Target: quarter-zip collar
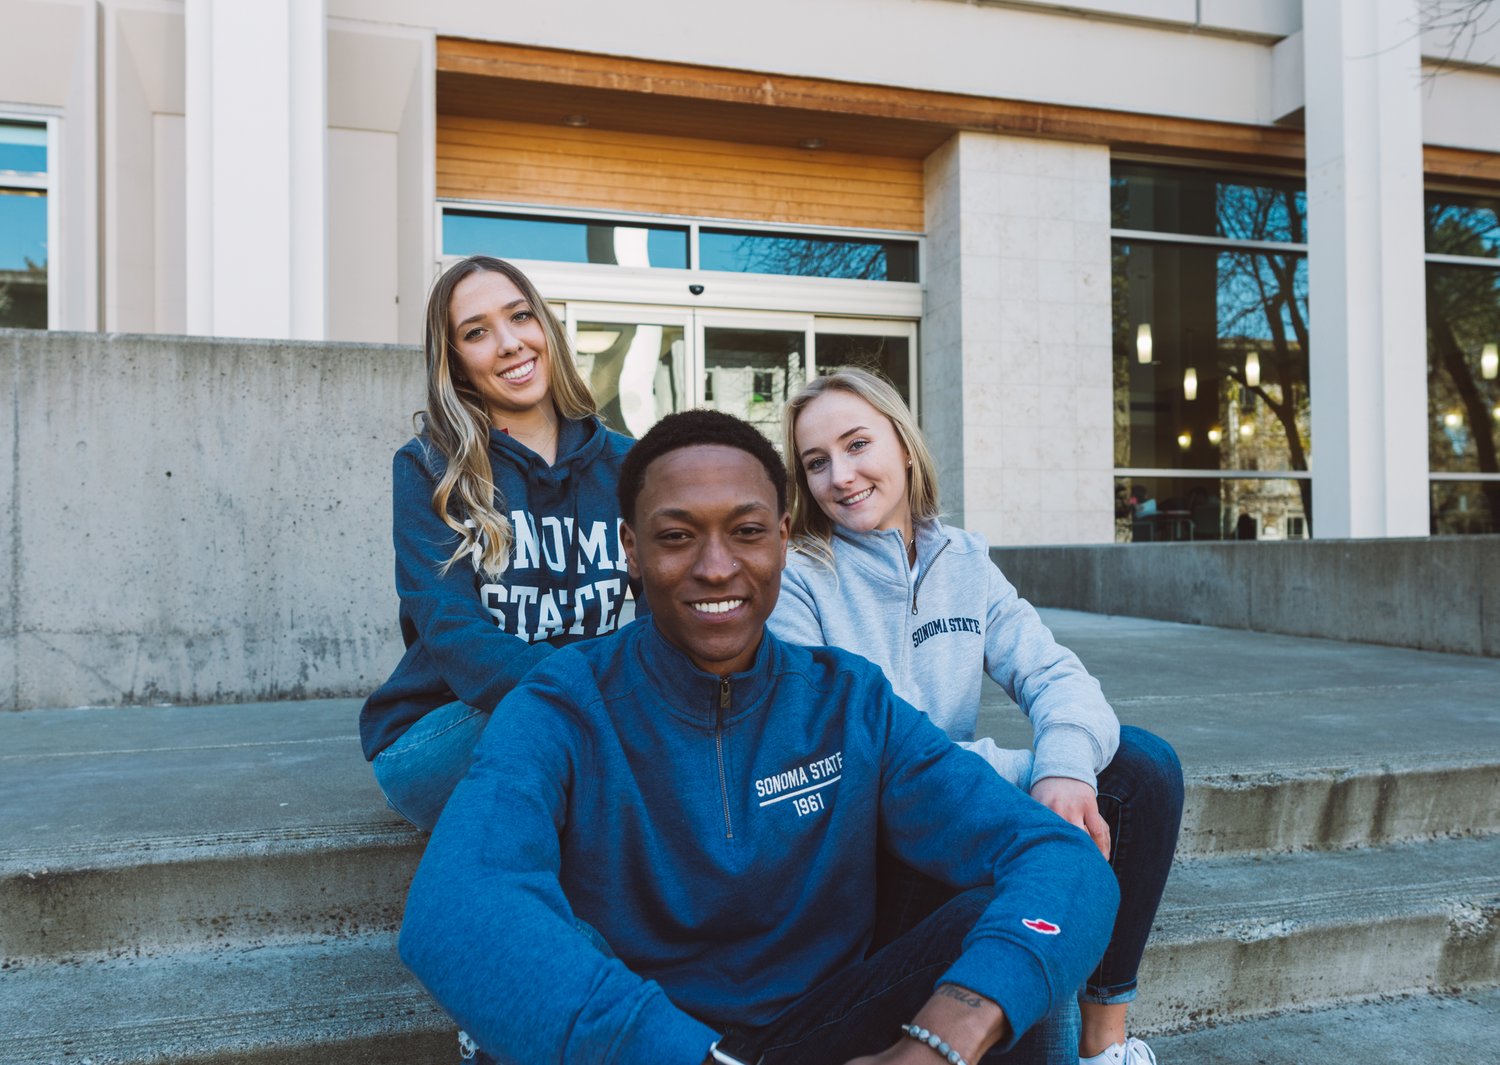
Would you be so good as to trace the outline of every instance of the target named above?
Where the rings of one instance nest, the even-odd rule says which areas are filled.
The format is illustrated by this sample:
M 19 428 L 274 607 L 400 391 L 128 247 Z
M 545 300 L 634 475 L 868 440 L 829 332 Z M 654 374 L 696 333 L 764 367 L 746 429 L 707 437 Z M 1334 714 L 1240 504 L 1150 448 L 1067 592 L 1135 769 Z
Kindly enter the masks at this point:
M 837 550 L 841 565 L 846 560 L 874 580 L 910 589 L 912 581 L 912 567 L 899 529 L 873 530 L 865 532 L 853 531 L 835 525 L 834 536 L 840 542 Z M 919 571 L 924 572 L 951 541 L 937 520 L 927 520 L 914 524 Z
M 758 708 L 773 685 L 774 664 L 778 656 L 777 640 L 764 630 L 755 660 L 748 670 L 723 677 L 700 669 L 679 649 L 663 637 L 650 617 L 637 622 L 647 628 L 637 645 L 640 667 L 651 685 L 674 714 L 691 724 L 707 730 L 735 721 Z M 726 679 L 730 696 L 728 709 L 721 709 Z

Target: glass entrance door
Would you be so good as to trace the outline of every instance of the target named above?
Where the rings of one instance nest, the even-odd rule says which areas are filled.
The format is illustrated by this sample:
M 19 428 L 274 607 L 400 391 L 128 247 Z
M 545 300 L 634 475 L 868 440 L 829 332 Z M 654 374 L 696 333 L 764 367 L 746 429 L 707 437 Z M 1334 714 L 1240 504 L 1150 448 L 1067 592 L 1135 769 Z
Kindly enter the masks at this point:
M 597 303 L 567 302 L 564 315 L 578 364 L 608 424 L 637 438 L 665 414 L 701 405 L 732 413 L 754 424 L 779 446 L 782 414 L 787 401 L 811 375 L 854 365 L 885 375 L 915 409 L 914 374 L 915 323 L 890 320 Z
M 693 383 L 689 373 L 688 336 L 692 312 L 658 311 L 654 309 L 570 304 L 567 310 L 567 326 L 573 338 L 576 360 L 595 397 L 606 424 L 638 438 L 662 416 L 693 406 Z
M 701 367 L 701 404 L 741 417 L 761 430 L 772 442 L 780 442 L 782 410 L 793 394 L 808 379 L 813 322 L 811 316 L 783 316 L 735 315 L 697 312 L 697 321 Z

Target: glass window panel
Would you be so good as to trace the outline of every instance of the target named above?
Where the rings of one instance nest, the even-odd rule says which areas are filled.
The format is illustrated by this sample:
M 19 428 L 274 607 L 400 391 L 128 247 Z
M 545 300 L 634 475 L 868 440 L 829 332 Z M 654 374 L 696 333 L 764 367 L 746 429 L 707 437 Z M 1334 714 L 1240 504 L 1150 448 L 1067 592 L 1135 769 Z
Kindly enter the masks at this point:
M 684 408 L 684 328 L 679 325 L 629 324 L 579 321 L 575 347 L 577 364 L 592 390 L 606 423 L 639 439 L 660 417 Z
M 1426 196 L 1425 226 L 1426 230 L 1426 249 L 1429 253 L 1494 258 L 1500 258 L 1500 198 L 1428 192 Z
M 1305 184 L 1300 179 L 1226 174 L 1205 170 L 1116 163 L 1112 169 L 1112 226 L 1116 228 L 1246 240 L 1307 242 Z
M 1500 532 L 1500 481 L 1433 481 L 1430 486 L 1431 531 L 1433 535 L 1491 534 Z
M 1114 247 L 1114 301 L 1115 465 L 1121 467 L 1176 469 L 1307 470 L 1309 458 L 1307 257 L 1300 253 L 1241 252 L 1194 246 L 1117 243 Z
M 910 342 L 907 336 L 887 336 L 829 333 L 819 332 L 815 338 L 818 374 L 827 374 L 843 369 L 855 368 L 867 370 L 889 380 L 909 406 L 911 401 L 910 382 Z
M 0 327 L 43 328 L 48 327 L 47 304 L 47 199 L 45 194 L 33 191 L 0 189 Z
M 699 240 L 700 268 L 709 270 L 868 280 L 913 282 L 917 280 L 917 241 L 842 238 L 746 231 L 700 229 Z
M 45 124 L 29 123 L 0 122 L 0 171 L 9 171 L 46 174 L 47 169 L 47 141 Z
M 443 254 L 461 256 L 484 254 L 506 259 L 533 260 L 682 269 L 687 267 L 688 228 L 518 216 L 448 209 L 443 212 Z
M 1258 539 L 1306 539 L 1311 533 L 1312 486 L 1308 480 L 1228 478 L 1147 477 L 1115 480 L 1116 542 Z
M 782 411 L 793 390 L 801 386 L 807 378 L 803 350 L 806 335 L 800 331 L 711 327 L 704 329 L 705 401 L 709 407 L 737 415 L 753 424 L 775 443 L 781 439 L 780 422 Z
M 1500 269 L 1430 263 L 1426 266 L 1428 339 L 1429 467 L 1438 471 L 1500 473 L 1496 452 L 1500 452 Z

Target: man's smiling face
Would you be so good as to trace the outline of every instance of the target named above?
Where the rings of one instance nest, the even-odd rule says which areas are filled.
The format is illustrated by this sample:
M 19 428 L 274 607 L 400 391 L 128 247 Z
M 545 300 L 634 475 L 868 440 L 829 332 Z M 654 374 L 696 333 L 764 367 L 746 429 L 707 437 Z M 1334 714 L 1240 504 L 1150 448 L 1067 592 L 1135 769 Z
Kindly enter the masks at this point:
M 759 459 L 738 448 L 714 444 L 685 447 L 663 454 L 646 467 L 632 525 L 626 526 L 622 536 L 632 575 L 641 578 L 654 622 L 665 638 L 686 653 L 699 669 L 722 676 L 747 669 L 754 659 L 768 618 L 778 596 L 790 529 L 790 518 L 778 508 L 776 490 Z

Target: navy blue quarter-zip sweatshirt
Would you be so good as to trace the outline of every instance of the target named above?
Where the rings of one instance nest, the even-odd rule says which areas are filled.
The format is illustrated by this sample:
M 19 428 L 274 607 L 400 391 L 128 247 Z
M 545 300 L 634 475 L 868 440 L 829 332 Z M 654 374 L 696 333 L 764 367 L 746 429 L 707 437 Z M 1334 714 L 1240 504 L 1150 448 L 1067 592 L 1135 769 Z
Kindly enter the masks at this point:
M 537 453 L 501 431 L 491 430 L 488 449 L 497 493 L 513 526 L 514 540 L 506 571 L 494 579 L 463 559 L 441 573 L 459 538 L 432 510 L 431 498 L 446 462 L 424 437 L 413 438 L 393 459 L 393 528 L 400 625 L 406 652 L 389 678 L 365 703 L 359 720 L 365 757 L 371 760 L 424 714 L 455 699 L 490 712 L 524 674 L 558 646 L 615 630 L 627 589 L 626 562 L 619 538 L 621 521 L 616 493 L 620 464 L 633 441 L 592 418 L 559 421 L 558 458 L 550 467 Z
M 974 990 L 1000 1003 L 1018 1035 L 1078 987 L 1105 947 L 1118 899 L 1113 875 L 1088 838 L 1025 796 L 893 693 L 877 666 L 835 648 L 797 648 L 766 633 L 750 670 L 724 678 L 701 672 L 645 618 L 613 637 L 561 649 L 529 674 L 485 729 L 474 766 L 444 809 L 411 888 L 401 938 L 401 956 L 437 999 L 484 1048 L 506 1060 L 699 1065 L 720 1028 L 763 1025 L 794 999 L 865 956 L 875 907 L 875 855 L 881 842 L 908 864 L 960 888 L 995 884 L 995 899 L 967 938 L 962 958 L 937 979 Z M 575 929 L 579 918 L 596 928 L 617 955 L 608 959 Z

